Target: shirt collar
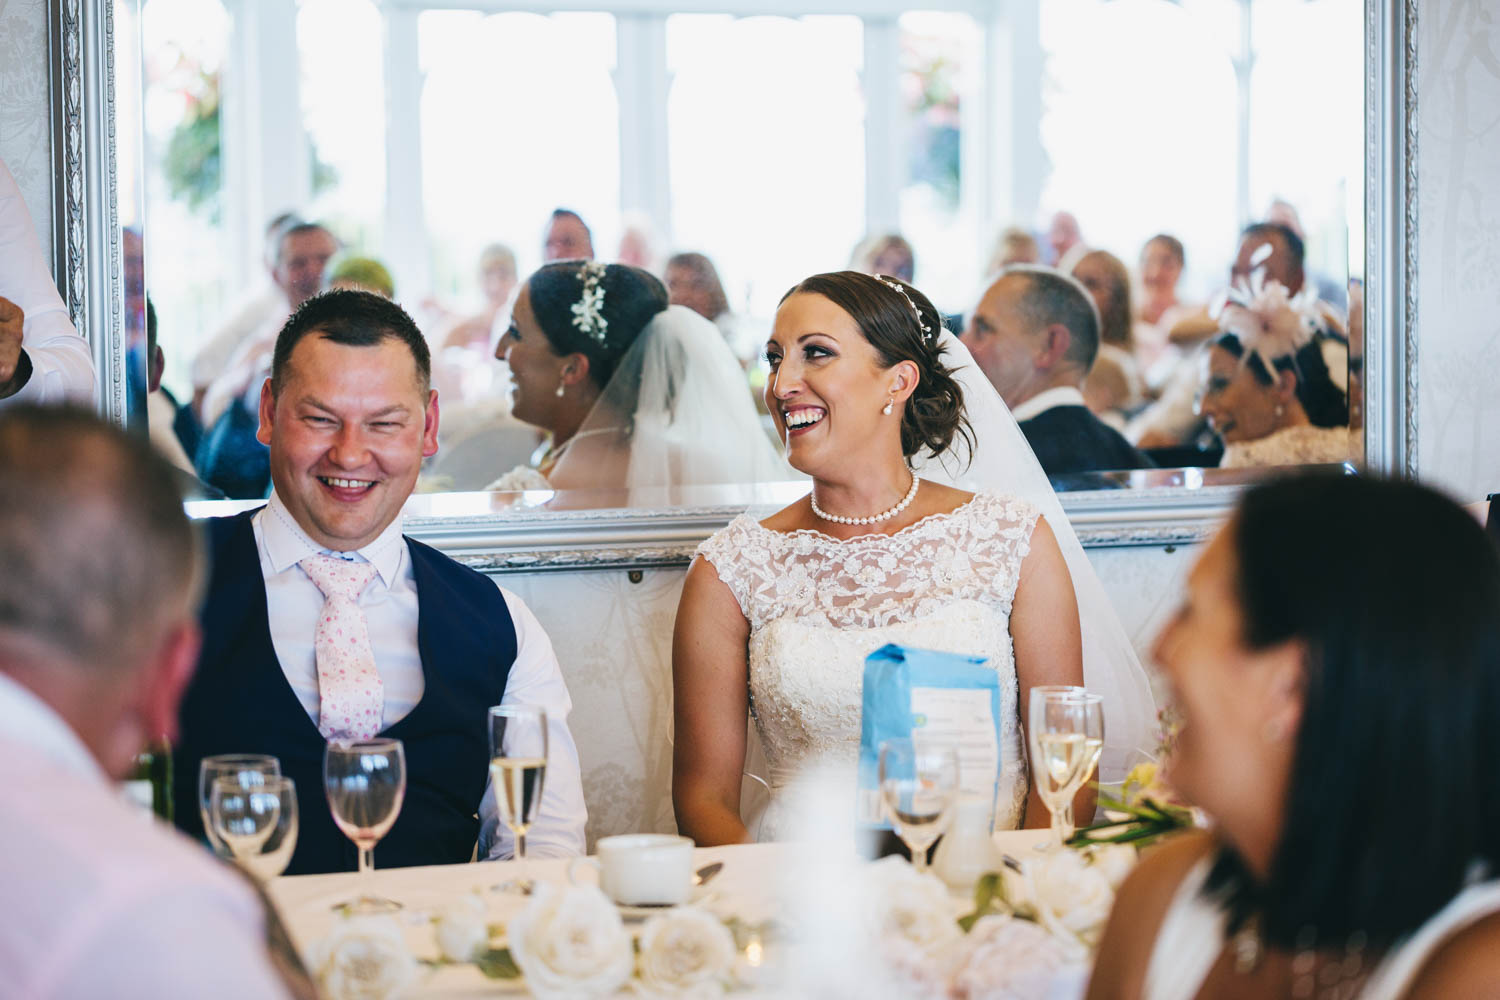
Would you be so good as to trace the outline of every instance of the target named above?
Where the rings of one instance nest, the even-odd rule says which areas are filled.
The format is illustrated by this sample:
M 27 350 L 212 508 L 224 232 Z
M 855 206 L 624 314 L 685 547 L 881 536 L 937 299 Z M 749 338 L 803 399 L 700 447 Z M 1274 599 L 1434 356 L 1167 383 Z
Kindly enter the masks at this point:
M 280 574 L 312 554 L 325 553 L 347 558 L 349 553 L 334 552 L 318 544 L 308 536 L 273 489 L 264 512 L 259 516 L 266 550 L 275 572 Z M 387 589 L 395 584 L 400 574 L 405 548 L 401 535 L 402 519 L 399 515 L 374 540 L 353 552 L 375 566 L 377 572 Z
M 6 740 L 20 743 L 39 751 L 51 762 L 70 773 L 104 782 L 106 777 L 100 765 L 75 731 L 50 705 L 27 688 L 0 672 L 0 731 Z
M 1081 390 L 1072 386 L 1060 386 L 1045 390 L 1012 408 L 1012 414 L 1017 422 L 1028 420 L 1047 410 L 1057 407 L 1074 405 L 1081 406 L 1086 405 Z

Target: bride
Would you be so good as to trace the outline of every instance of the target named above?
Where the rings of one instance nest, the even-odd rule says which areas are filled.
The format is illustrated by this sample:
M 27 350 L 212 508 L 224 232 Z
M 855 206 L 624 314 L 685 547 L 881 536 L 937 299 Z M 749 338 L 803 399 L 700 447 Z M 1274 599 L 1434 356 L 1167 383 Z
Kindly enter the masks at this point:
M 674 633 L 675 736 L 673 798 L 679 829 L 703 846 L 751 839 L 738 811 L 748 712 L 756 719 L 770 769 L 772 804 L 761 831 L 768 840 L 787 830 L 778 795 L 803 766 L 829 761 L 852 765 L 858 754 L 863 660 L 888 641 L 984 657 L 1001 674 L 1002 757 L 995 827 L 1045 826 L 1048 817 L 1026 777 L 1023 707 L 1034 685 L 1085 684 L 1105 697 L 1107 741 L 1101 777 L 1116 781 L 1148 739 L 1155 708 L 1145 677 L 1034 456 L 996 393 L 923 293 L 896 279 L 846 271 L 807 278 L 782 299 L 766 350 L 771 372 L 765 398 L 791 465 L 814 480 L 810 495 L 759 523 L 745 514 L 705 542 L 687 575 Z
M 491 483 L 487 489 L 611 489 L 773 481 L 791 477 L 760 424 L 740 365 L 714 325 L 686 307 L 669 306 L 666 288 L 650 273 L 627 265 L 569 260 L 546 265 L 529 277 L 514 301 L 510 326 L 497 347 L 496 358 L 508 362 L 513 386 L 512 415 L 549 433 L 532 461 Z

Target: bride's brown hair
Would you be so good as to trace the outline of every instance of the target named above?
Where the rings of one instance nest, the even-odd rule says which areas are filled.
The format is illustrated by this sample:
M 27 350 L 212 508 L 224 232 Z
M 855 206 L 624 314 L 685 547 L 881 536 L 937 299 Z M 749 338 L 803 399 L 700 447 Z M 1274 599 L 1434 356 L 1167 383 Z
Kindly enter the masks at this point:
M 906 359 L 918 365 L 918 385 L 905 404 L 901 424 L 902 453 L 908 458 L 925 449 L 937 457 L 951 448 L 956 438 L 964 440 L 971 455 L 975 438 L 966 414 L 961 387 L 953 377 L 955 370 L 943 363 L 944 348 L 938 343 L 944 320 L 928 298 L 915 287 L 893 276 L 876 277 L 849 270 L 814 275 L 801 281 L 782 297 L 781 302 L 798 293 L 822 295 L 849 314 L 864 337 L 876 350 L 883 368 L 889 368 Z

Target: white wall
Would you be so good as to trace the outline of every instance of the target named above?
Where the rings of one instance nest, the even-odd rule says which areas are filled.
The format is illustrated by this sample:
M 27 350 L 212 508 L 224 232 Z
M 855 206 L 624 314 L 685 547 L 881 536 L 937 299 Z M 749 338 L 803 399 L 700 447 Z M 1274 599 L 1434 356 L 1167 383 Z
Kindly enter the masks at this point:
M 1500 107 L 1500 35 L 1492 26 L 1500 15 L 1498 0 L 1423 0 L 1418 35 L 1418 238 L 1419 476 L 1471 501 L 1500 490 L 1500 262 L 1500 129 L 1495 126 Z
M 44 252 L 51 261 L 51 128 L 48 86 L 47 39 L 48 24 L 46 0 L 0 0 L 0 156 L 16 177 L 41 239 Z

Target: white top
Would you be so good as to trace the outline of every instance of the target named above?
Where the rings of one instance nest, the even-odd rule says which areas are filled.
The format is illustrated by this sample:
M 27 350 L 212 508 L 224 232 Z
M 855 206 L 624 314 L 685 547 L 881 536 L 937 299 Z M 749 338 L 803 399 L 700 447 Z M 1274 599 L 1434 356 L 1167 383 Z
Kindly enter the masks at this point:
M 888 642 L 985 658 L 999 676 L 1001 770 L 994 825 L 1000 830 L 1019 824 L 1027 790 L 1027 768 L 1021 745 L 1017 678 L 1008 618 L 1038 512 L 1030 503 L 1007 496 L 979 494 L 951 513 L 928 516 L 892 535 L 872 534 L 842 541 L 815 531 L 775 532 L 742 514 L 698 549 L 733 593 L 750 626 L 748 657 L 750 702 L 766 753 L 773 799 L 761 829 L 766 840 L 795 834 L 798 817 L 787 814 L 784 791 L 802 774 L 816 768 L 851 769 L 859 754 L 865 657 Z
M 49 272 L 32 221 L 12 174 L 0 159 L 0 296 L 12 301 L 24 311 L 22 348 L 30 358 L 33 371 L 27 383 L 17 393 L 0 401 L 0 406 L 13 402 L 54 403 L 69 399 L 91 404 L 95 394 L 93 361 L 89 345 L 77 332 Z
M 1085 399 L 1079 388 L 1072 386 L 1058 386 L 1041 392 L 1012 408 L 1012 414 L 1017 422 L 1028 420 L 1050 409 L 1062 406 L 1086 406 Z
M 1339 463 L 1355 458 L 1354 443 L 1348 427 L 1327 428 L 1310 425 L 1297 425 L 1279 430 L 1256 440 L 1227 444 L 1219 466 L 1223 468 L 1235 468 L 1311 464 Z
M 418 645 L 418 598 L 408 546 L 402 537 L 399 517 L 371 543 L 351 553 L 328 552 L 307 536 L 274 491 L 266 507 L 251 518 L 266 588 L 268 617 L 274 650 L 289 684 L 314 723 L 321 711 L 313 634 L 325 598 L 297 562 L 319 551 L 374 563 L 377 572 L 357 602 L 367 615 L 371 646 L 384 688 L 383 729 L 394 724 L 415 708 L 426 686 Z M 549 639 L 535 616 L 517 596 L 502 587 L 501 592 L 515 627 L 518 655 L 510 670 L 502 704 L 534 704 L 546 709 L 549 725 L 549 757 L 544 793 L 538 818 L 527 834 L 527 856 L 573 856 L 584 852 L 586 812 L 577 750 L 566 722 L 572 703 Z M 480 808 L 480 858 L 503 858 L 514 854 L 513 834 L 498 822 L 492 787 L 488 785 Z M 491 706 L 475 705 L 474 710 L 481 713 Z
M 0 996 L 45 1000 L 53 998 L 157 998 L 172 997 L 275 998 L 287 995 L 268 955 L 264 938 L 264 910 L 250 887 L 197 845 L 125 803 L 77 735 L 53 709 L 27 689 L 0 672 L 0 852 L 0 878 L 5 906 L 0 907 Z
M 1180 883 L 1158 932 L 1142 989 L 1141 1000 L 1194 1000 L 1223 948 L 1227 921 L 1223 910 L 1200 893 L 1213 863 L 1212 856 L 1201 859 Z M 1483 918 L 1500 911 L 1500 879 L 1470 885 L 1406 939 L 1391 949 L 1382 959 L 1358 995 L 1359 1000 L 1401 1000 L 1432 955 L 1455 934 Z

